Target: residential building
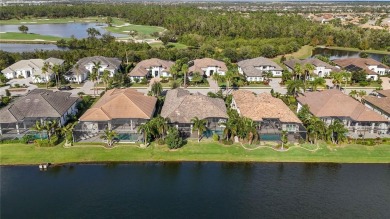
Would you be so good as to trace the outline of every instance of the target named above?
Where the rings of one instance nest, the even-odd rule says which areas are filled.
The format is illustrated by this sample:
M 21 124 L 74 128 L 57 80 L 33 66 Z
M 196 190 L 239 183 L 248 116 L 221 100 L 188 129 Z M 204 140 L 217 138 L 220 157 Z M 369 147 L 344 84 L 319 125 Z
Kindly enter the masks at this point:
M 115 73 L 119 70 L 121 65 L 121 61 L 117 58 L 112 58 L 100 56 L 94 56 L 92 57 L 86 57 L 79 60 L 68 73 L 64 75 L 65 79 L 71 82 L 78 82 L 78 83 L 82 82 L 88 78 L 89 74 L 93 71 L 95 64 L 99 64 L 101 66 L 99 67 L 98 72 L 100 77 L 106 69 L 110 72 L 110 77 L 113 77 Z
M 224 62 L 209 58 L 205 58 L 201 59 L 196 59 L 190 62 L 189 72 L 188 77 L 191 81 L 193 74 L 198 73 L 203 76 L 207 77 L 211 77 L 214 74 L 225 75 L 226 71 L 228 70 L 226 65 Z
M 191 120 L 195 117 L 206 120 L 209 132 L 205 134 L 209 136 L 213 132 L 218 134 L 222 136 L 222 133 L 224 128 L 221 124 L 222 122 L 226 122 L 228 117 L 226 108 L 225 104 L 223 100 L 219 98 L 213 98 L 200 94 L 201 93 L 192 94 L 188 91 L 180 88 L 168 91 L 166 96 L 164 105 L 161 112 L 161 116 L 169 119 L 170 123 L 176 126 L 179 130 L 183 136 L 188 137 L 192 134 L 193 128 Z
M 363 99 L 364 105 L 376 112 L 380 114 L 390 121 L 390 89 L 386 90 L 381 90 L 377 91 L 378 95 L 377 96 L 373 96 L 369 95 L 370 96 L 364 96 Z
M 304 105 L 308 105 L 311 113 L 319 118 L 329 125 L 336 119 L 341 121 L 349 131 L 350 136 L 365 135 L 374 137 L 379 134 L 387 134 L 389 131 L 389 121 L 384 117 L 365 106 L 360 102 L 336 89 L 330 89 L 328 90 L 313 92 L 307 92 L 297 97 L 298 105 L 298 112 L 302 107 Z
M 305 134 L 306 132 L 301 122 L 298 118 L 281 99 L 275 98 L 269 93 L 262 93 L 257 95 L 251 91 L 239 90 L 232 93 L 233 97 L 232 99 L 231 108 L 236 110 L 240 115 L 251 119 L 257 123 L 258 131 L 260 135 L 260 139 L 267 140 L 280 140 L 281 131 L 287 131 L 289 139 L 293 141 L 300 138 L 305 138 Z
M 310 64 L 314 66 L 314 68 L 313 72 L 316 76 L 321 77 L 329 77 L 331 72 L 336 72 L 340 71 L 338 68 L 316 58 L 310 58 L 302 60 L 298 59 L 291 59 L 283 62 L 287 68 L 289 72 L 294 72 L 294 67 L 295 69 L 296 64 L 300 64 L 303 68 L 306 64 Z
M 367 79 L 375 80 L 379 79 L 378 75 L 384 75 L 389 73 L 390 69 L 387 65 L 385 65 L 380 62 L 370 58 L 347 58 L 343 59 L 339 59 L 333 60 L 334 63 L 341 68 L 342 68 L 350 72 L 364 71 L 367 75 Z
M 7 79 L 24 78 L 32 78 L 33 83 L 41 83 L 49 81 L 53 76 L 53 72 L 50 67 L 45 74 L 42 69 L 47 62 L 51 68 L 55 65 L 63 65 L 64 60 L 55 58 L 49 58 L 45 60 L 43 59 L 39 59 L 21 60 L 2 70 L 2 74 L 3 73 Z
M 30 128 L 36 124 L 36 120 L 42 122 L 50 120 L 57 120 L 60 125 L 64 125 L 68 121 L 68 117 L 77 113 L 77 103 L 79 99 L 76 97 L 70 97 L 71 93 L 58 91 L 54 92 L 50 90 L 36 89 L 29 92 L 26 96 L 20 97 L 6 106 L 0 109 L 0 134 L 6 134 L 15 135 L 24 134 L 28 132 Z
M 256 58 L 245 60 L 238 62 L 238 70 L 240 74 L 244 75 L 249 82 L 256 81 L 262 81 L 266 78 L 265 73 L 270 72 L 275 77 L 281 77 L 282 75 L 283 68 L 281 67 L 271 60 L 263 57 L 260 57 Z
M 139 62 L 129 74 L 130 79 L 133 81 L 136 79 L 140 80 L 146 77 L 171 77 L 170 70 L 170 68 L 174 63 L 175 62 L 163 60 L 155 58 L 151 58 L 153 59 L 142 60 L 144 61 Z
M 93 137 L 96 138 L 108 128 L 117 132 L 121 141 L 133 142 L 140 141 L 141 135 L 137 133 L 137 127 L 151 119 L 155 112 L 155 106 L 157 101 L 156 97 L 146 96 L 134 89 L 126 88 L 128 89 L 115 89 L 109 90 L 89 109 L 80 117 L 78 125 L 74 129 L 74 135 L 77 141 L 89 139 Z

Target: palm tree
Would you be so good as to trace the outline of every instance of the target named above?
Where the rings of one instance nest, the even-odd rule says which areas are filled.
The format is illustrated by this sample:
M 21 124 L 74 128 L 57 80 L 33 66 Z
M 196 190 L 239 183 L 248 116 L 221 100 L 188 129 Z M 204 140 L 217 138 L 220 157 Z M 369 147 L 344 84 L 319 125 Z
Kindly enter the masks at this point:
M 76 123 L 70 123 L 65 126 L 61 128 L 61 131 L 64 136 L 65 134 L 65 137 L 66 143 L 64 144 L 68 145 L 68 144 L 73 142 L 73 134 L 72 132 Z
M 244 125 L 245 123 L 245 134 L 250 145 L 253 141 L 258 139 L 259 135 L 257 131 L 256 124 L 253 120 L 244 117 L 243 120 Z
M 198 117 L 194 117 L 191 121 L 193 124 L 193 129 L 194 131 L 198 131 L 198 142 L 200 142 L 201 136 L 202 133 L 203 135 L 203 132 L 207 130 L 206 124 L 206 120 L 204 119 L 199 119 Z
M 107 91 L 108 85 L 110 81 L 110 73 L 111 75 L 110 71 L 106 70 L 103 71 L 102 80 L 104 84 L 105 90 L 106 91 Z
M 54 66 L 53 64 L 52 70 L 55 75 L 56 85 L 57 89 L 59 88 L 60 80 L 60 76 L 61 66 L 56 64 Z
M 273 73 L 271 71 L 267 71 L 264 75 L 267 81 L 270 81 L 270 77 L 271 79 L 273 77 Z
M 152 128 L 150 124 L 152 124 L 148 122 L 143 124 L 142 124 L 137 127 L 137 132 L 139 133 L 143 133 L 144 137 L 144 144 L 147 145 L 147 141 L 148 135 L 152 133 Z
M 344 87 L 346 91 L 347 85 L 347 83 L 351 81 L 352 74 L 349 72 L 344 71 L 340 73 L 343 75 L 343 79 L 345 82 L 345 87 Z
M 308 78 L 309 77 L 313 74 L 313 70 L 315 69 L 315 66 L 309 63 L 307 63 L 306 65 L 305 63 L 304 70 L 304 80 L 305 82 Z
M 302 75 L 303 70 L 301 65 L 300 63 L 296 63 L 294 67 L 294 75 L 293 80 L 296 80 L 298 78 L 299 80 L 299 76 Z
M 153 119 L 154 125 L 160 138 L 164 138 L 166 133 L 167 133 L 169 126 L 168 128 L 168 123 L 167 119 L 164 118 L 160 116 L 157 117 Z
M 287 82 L 287 88 L 288 94 L 292 95 L 297 96 L 298 92 L 299 94 L 300 92 L 304 86 L 305 85 L 301 82 L 303 81 L 297 80 L 291 80 Z
M 30 128 L 32 130 L 39 132 L 40 137 L 41 141 L 43 139 L 42 136 L 42 131 L 44 131 L 44 126 L 40 121 L 36 121 L 35 125 Z
M 98 78 L 98 76 L 97 72 L 93 70 L 90 75 L 90 78 L 93 83 L 94 95 L 95 97 L 96 95 L 96 82 Z
M 338 88 L 341 89 L 340 84 L 342 83 L 343 79 L 343 75 L 337 72 L 333 72 L 335 73 L 331 73 L 331 76 L 333 79 L 332 83 L 340 87 Z
M 317 91 L 318 86 L 323 86 L 321 87 L 325 86 L 326 82 L 326 80 L 325 79 L 321 77 L 318 77 L 316 78 L 310 83 L 313 91 Z
M 108 140 L 107 141 L 107 145 L 108 147 L 112 147 L 114 143 L 114 138 L 118 136 L 118 134 L 114 131 L 107 128 L 109 127 L 107 127 L 104 132 L 104 134 L 99 137 L 102 139 Z
M 183 85 L 184 83 L 184 88 L 188 87 L 187 86 L 187 75 L 189 68 L 190 67 L 186 64 L 183 64 L 181 70 L 184 76 L 184 81 Z
M 363 100 L 363 97 L 367 94 L 366 91 L 362 90 L 361 89 L 358 93 L 358 95 L 360 98 L 360 102 L 364 101 Z
M 356 97 L 358 94 L 357 90 L 352 90 L 351 92 L 350 90 L 349 96 L 354 97 L 352 98 L 356 98 Z
M 96 62 L 92 62 L 93 64 L 92 71 L 94 71 L 97 75 L 99 80 L 100 72 L 100 68 L 102 68 L 101 63 L 100 61 Z
M 180 68 L 179 64 L 177 60 L 176 63 L 170 67 L 170 73 L 173 77 L 174 80 L 176 80 L 176 78 L 179 73 L 181 69 L 181 66 Z
M 76 64 L 75 67 L 75 72 L 77 77 L 77 81 L 79 85 L 81 80 L 80 77 L 80 73 L 79 64 Z
M 281 132 L 281 136 L 282 148 L 280 149 L 284 150 L 284 144 L 287 144 L 288 142 L 288 140 L 287 131 L 283 131 Z
M 153 96 L 157 97 L 161 95 L 163 90 L 162 85 L 160 82 L 154 82 L 151 87 L 151 92 Z
M 339 120 L 334 120 L 331 125 L 329 125 L 328 129 L 330 130 L 329 132 L 331 136 L 330 135 L 332 142 L 337 144 L 345 140 L 346 137 L 345 136 L 348 131 L 345 127 L 343 123 Z
M 42 72 L 45 76 L 46 85 L 46 89 L 48 89 L 48 83 L 49 81 L 47 77 L 47 74 L 49 70 L 50 66 L 48 62 L 45 62 L 41 70 L 42 70 Z

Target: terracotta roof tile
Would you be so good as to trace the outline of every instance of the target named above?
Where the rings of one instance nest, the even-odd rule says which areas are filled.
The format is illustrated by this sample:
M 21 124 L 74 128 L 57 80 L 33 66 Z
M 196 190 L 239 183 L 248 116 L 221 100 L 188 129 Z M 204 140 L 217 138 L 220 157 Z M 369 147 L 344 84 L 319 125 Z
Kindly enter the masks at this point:
M 139 62 L 129 74 L 129 76 L 143 76 L 147 75 L 148 71 L 147 69 L 148 69 L 151 67 L 160 67 L 164 68 L 168 73 L 170 70 L 170 68 L 174 63 L 175 62 L 163 60 L 155 58 L 151 58 L 153 59 L 142 60 L 144 61 Z
M 201 73 L 203 72 L 202 68 L 213 67 L 217 66 L 218 67 L 219 67 L 221 71 L 226 71 L 228 70 L 226 65 L 224 62 L 209 58 L 205 58 L 201 59 L 195 59 L 193 62 L 195 63 L 189 68 L 189 72 L 197 72 Z

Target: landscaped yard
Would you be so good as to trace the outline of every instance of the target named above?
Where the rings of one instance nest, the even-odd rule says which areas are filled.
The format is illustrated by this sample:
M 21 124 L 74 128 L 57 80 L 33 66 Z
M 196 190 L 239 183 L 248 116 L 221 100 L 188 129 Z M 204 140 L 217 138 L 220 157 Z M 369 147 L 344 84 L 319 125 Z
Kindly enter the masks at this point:
M 328 146 L 322 143 L 318 150 L 314 152 L 309 151 L 302 148 L 291 148 L 287 151 L 282 152 L 274 150 L 270 148 L 261 148 L 252 150 L 246 150 L 242 146 L 237 144 L 228 146 L 209 141 L 204 141 L 200 143 L 190 141 L 188 144 L 177 150 L 170 150 L 165 146 L 160 146 L 153 144 L 144 150 L 135 145 L 126 145 L 118 144 L 112 149 L 105 149 L 102 144 L 77 144 L 70 148 L 64 148 L 59 146 L 48 148 L 38 148 L 33 145 L 15 144 L 0 144 L 0 159 L 2 165 L 21 164 L 35 164 L 47 162 L 56 164 L 74 162 L 90 162 L 119 161 L 123 162 L 140 161 L 214 161 L 247 162 L 255 161 L 262 162 L 322 162 L 355 163 L 390 163 L 390 145 L 368 146 L 357 145 L 339 146 Z M 313 145 L 303 145 L 304 148 L 311 150 L 318 148 Z

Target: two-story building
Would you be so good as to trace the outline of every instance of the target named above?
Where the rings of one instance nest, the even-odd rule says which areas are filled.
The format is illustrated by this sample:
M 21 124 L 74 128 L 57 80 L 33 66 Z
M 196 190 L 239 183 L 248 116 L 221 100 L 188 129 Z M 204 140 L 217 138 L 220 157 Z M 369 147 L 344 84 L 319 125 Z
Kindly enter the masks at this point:
M 100 77 L 104 71 L 107 70 L 110 72 L 110 77 L 113 77 L 115 73 L 119 70 L 121 65 L 121 61 L 117 58 L 112 58 L 100 56 L 94 56 L 92 57 L 86 57 L 81 59 L 74 65 L 72 69 L 68 71 L 65 75 L 65 79 L 71 82 L 78 82 L 78 83 L 82 82 L 87 79 L 90 73 L 92 73 L 93 69 L 94 69 L 98 67 L 99 69 L 97 71 Z
M 376 112 L 380 114 L 386 118 L 390 121 L 390 89 L 386 89 L 388 90 L 380 90 L 376 91 L 377 95 L 375 96 L 364 96 L 363 99 L 364 105 Z
M 329 126 L 334 120 L 338 120 L 342 122 L 349 131 L 350 136 L 365 135 L 370 137 L 374 137 L 378 135 L 385 136 L 389 134 L 389 121 L 383 116 L 369 108 L 353 98 L 336 89 L 329 89 L 329 90 L 310 92 L 306 92 L 297 97 L 298 105 L 298 112 L 304 105 L 308 105 L 309 109 L 311 113 L 322 120 Z
M 296 64 L 300 64 L 303 67 L 308 64 L 310 64 L 314 66 L 313 74 L 314 74 L 319 77 L 329 77 L 331 72 L 336 72 L 340 71 L 338 68 L 316 58 L 310 58 L 302 60 L 298 59 L 291 59 L 283 62 L 284 64 L 287 68 L 289 72 L 294 72 L 294 67 L 295 69 Z
M 238 69 L 239 73 L 245 76 L 247 81 L 251 82 L 256 81 L 264 81 L 266 77 L 265 73 L 271 72 L 273 77 L 281 77 L 283 69 L 281 67 L 271 60 L 263 57 L 259 57 L 257 58 L 249 59 L 238 62 Z
M 198 73 L 203 76 L 207 77 L 211 77 L 214 74 L 225 75 L 226 71 L 228 70 L 226 65 L 224 62 L 209 58 L 204 58 L 202 59 L 196 59 L 190 62 L 189 65 L 189 72 L 188 77 L 191 81 L 193 74 Z
M 130 78 L 132 81 L 137 80 L 135 79 L 141 80 L 146 77 L 146 78 L 151 77 L 171 77 L 170 70 L 170 68 L 174 63 L 175 62 L 163 60 L 155 58 L 151 59 L 143 60 L 136 65 L 132 71 L 128 74 Z
M 366 78 L 369 79 L 373 80 L 377 80 L 379 79 L 378 75 L 383 75 L 387 74 L 390 70 L 390 68 L 386 65 L 382 64 L 382 63 L 370 58 L 347 58 L 343 59 L 337 59 L 332 61 L 340 68 L 342 68 L 350 72 L 364 71 L 367 75 Z
M 2 70 L 2 72 L 7 79 L 24 78 L 32 78 L 32 83 L 43 83 L 49 81 L 53 76 L 53 72 L 51 68 L 55 65 L 59 65 L 60 66 L 64 64 L 64 60 L 55 58 L 49 58 L 45 60 L 43 59 L 37 59 L 21 60 Z M 48 67 L 46 72 L 41 70 L 44 68 L 45 63 L 47 63 Z

